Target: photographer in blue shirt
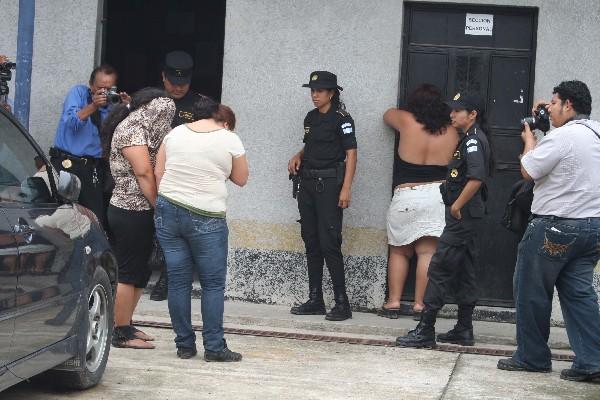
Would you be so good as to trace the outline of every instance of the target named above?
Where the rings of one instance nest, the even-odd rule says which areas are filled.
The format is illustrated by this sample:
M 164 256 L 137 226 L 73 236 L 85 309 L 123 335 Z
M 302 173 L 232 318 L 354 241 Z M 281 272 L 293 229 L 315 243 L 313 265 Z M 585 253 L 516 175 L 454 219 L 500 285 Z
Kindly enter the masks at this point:
M 77 85 L 70 89 L 63 104 L 63 110 L 57 128 L 54 145 L 50 150 L 51 161 L 57 171 L 64 170 L 74 174 L 80 178 L 82 187 L 78 202 L 93 211 L 106 230 L 106 210 L 112 182 L 108 162 L 103 156 L 99 132 L 102 122 L 109 112 L 110 104 L 121 102 L 130 103 L 130 97 L 124 92 L 117 93 L 113 91 L 117 81 L 117 72 L 112 66 L 105 64 L 95 68 L 90 75 L 89 86 L 83 85 Z

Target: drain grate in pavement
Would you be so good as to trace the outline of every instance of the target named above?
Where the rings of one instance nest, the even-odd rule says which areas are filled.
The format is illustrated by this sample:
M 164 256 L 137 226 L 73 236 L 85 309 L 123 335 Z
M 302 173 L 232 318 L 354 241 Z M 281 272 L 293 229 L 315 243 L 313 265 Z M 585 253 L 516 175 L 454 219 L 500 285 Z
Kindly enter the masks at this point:
M 240 328 L 229 328 L 225 327 L 224 331 L 228 334 L 246 335 L 250 336 L 279 338 L 299 340 L 303 340 L 349 344 L 391 347 L 396 347 L 395 341 L 383 339 L 373 339 L 350 337 L 325 335 L 301 333 L 274 331 Z M 498 349 L 475 346 L 466 346 L 439 344 L 434 348 L 423 348 L 430 350 L 468 354 L 508 357 L 512 356 L 514 350 L 504 349 Z M 134 325 L 148 327 L 173 329 L 170 323 L 151 321 L 137 321 L 133 321 Z M 552 359 L 558 361 L 573 361 L 574 356 L 570 354 L 560 354 L 552 353 Z M 202 325 L 193 325 L 194 331 L 202 331 Z

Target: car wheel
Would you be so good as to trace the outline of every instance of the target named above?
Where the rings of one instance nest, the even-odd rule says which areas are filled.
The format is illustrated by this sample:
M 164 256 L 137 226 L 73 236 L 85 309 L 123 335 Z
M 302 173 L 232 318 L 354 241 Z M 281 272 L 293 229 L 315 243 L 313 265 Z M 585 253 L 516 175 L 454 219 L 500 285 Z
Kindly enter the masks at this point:
M 59 370 L 49 371 L 52 376 L 54 383 L 67 388 L 78 389 L 85 389 L 96 385 L 100 382 L 107 364 L 113 330 L 114 319 L 113 315 L 114 309 L 114 298 L 111 284 L 106 272 L 102 267 L 98 267 L 94 273 L 87 299 L 87 305 L 83 303 L 80 312 L 82 316 L 81 328 L 86 328 L 84 332 L 80 332 L 80 338 L 79 353 L 75 358 L 81 360 L 82 364 L 80 370 L 67 371 Z

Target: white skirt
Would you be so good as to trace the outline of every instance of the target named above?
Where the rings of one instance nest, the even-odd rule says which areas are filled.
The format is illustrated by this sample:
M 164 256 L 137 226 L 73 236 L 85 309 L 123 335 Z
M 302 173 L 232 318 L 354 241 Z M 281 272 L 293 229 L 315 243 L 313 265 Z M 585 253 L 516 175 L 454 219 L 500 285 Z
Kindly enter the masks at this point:
M 430 183 L 412 187 L 398 188 L 394 190 L 394 194 L 387 215 L 387 228 L 388 244 L 395 246 L 400 246 L 410 244 L 422 237 L 430 236 L 435 237 L 439 237 L 444 229 L 445 223 L 445 209 L 439 188 L 440 183 Z

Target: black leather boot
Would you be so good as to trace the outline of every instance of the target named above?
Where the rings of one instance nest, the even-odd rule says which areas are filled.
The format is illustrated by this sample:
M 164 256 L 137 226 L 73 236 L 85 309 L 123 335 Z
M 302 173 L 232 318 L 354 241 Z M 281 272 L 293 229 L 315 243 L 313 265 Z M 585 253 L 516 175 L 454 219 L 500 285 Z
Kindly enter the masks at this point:
M 322 288 L 318 287 L 311 287 L 309 291 L 309 300 L 303 304 L 297 305 L 292 307 L 290 311 L 292 314 L 301 315 L 324 315 L 326 312 L 325 306 L 323 298 Z
M 437 335 L 437 340 L 441 342 L 450 343 L 465 346 L 474 346 L 474 339 L 472 322 L 473 306 L 459 306 L 458 311 L 458 321 L 454 328 L 446 333 Z
M 338 291 L 340 292 L 335 294 L 335 305 L 328 314 L 327 312 L 325 319 L 332 321 L 341 321 L 352 318 L 352 314 L 350 305 L 345 291 Z
M 163 301 L 167 299 L 168 293 L 168 280 L 166 271 L 162 271 L 160 276 L 155 285 L 150 295 L 150 300 L 157 301 Z
M 413 347 L 417 348 L 428 347 L 436 347 L 435 330 L 435 324 L 438 311 L 425 309 L 422 313 L 420 322 L 414 330 L 409 331 L 407 335 L 396 338 L 396 345 L 403 347 Z

